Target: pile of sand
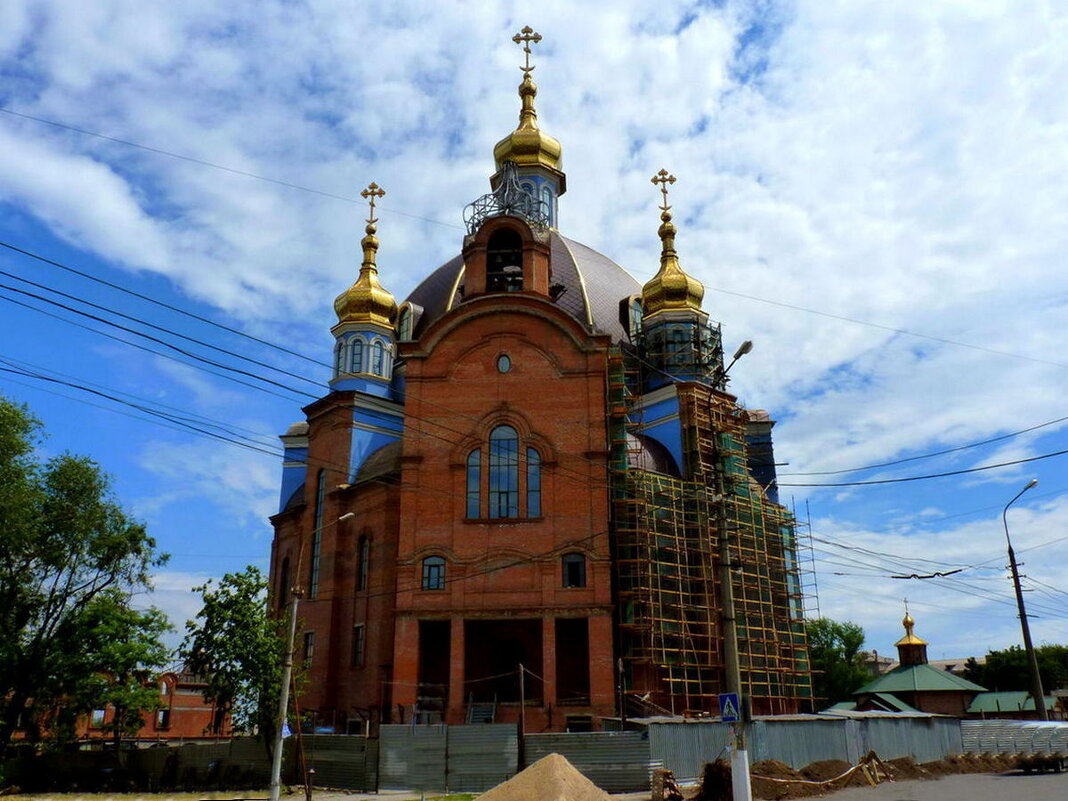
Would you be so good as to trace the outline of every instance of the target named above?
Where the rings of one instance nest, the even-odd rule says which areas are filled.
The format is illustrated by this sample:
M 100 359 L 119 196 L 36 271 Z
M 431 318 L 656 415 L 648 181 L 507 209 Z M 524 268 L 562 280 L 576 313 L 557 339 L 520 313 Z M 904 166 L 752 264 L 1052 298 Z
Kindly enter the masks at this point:
M 594 784 L 580 772 L 563 756 L 553 753 L 536 762 L 515 776 L 478 797 L 477 801 L 609 801 L 610 796 Z

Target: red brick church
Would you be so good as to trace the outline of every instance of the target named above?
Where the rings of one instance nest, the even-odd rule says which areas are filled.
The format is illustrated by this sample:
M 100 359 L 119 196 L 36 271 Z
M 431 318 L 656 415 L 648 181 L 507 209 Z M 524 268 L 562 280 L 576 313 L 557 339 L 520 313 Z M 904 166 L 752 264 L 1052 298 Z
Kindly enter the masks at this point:
M 719 566 L 733 558 L 743 684 L 756 712 L 792 712 L 806 707 L 811 696 L 793 521 L 777 500 L 768 415 L 744 410 L 728 392 L 719 327 L 702 309 L 703 286 L 680 268 L 667 192 L 672 175 L 653 177 L 663 192 L 660 267 L 643 286 L 610 259 L 562 235 L 558 199 L 567 190 L 559 142 L 538 128 L 529 45 L 541 38 L 526 29 L 516 37 L 526 52 L 518 127 L 495 146 L 491 192 L 467 206 L 460 254 L 433 272 L 399 306 L 380 281 L 374 183 L 363 193 L 371 203 L 359 277 L 337 300 L 332 389 L 283 435 L 285 458 L 271 567 L 276 607 L 281 613 L 292 589 L 300 594 L 297 654 L 308 674 L 299 706 L 336 731 L 356 731 L 385 722 L 514 722 L 523 697 L 528 730 L 599 729 L 602 718 L 621 714 L 709 714 L 725 684 Z

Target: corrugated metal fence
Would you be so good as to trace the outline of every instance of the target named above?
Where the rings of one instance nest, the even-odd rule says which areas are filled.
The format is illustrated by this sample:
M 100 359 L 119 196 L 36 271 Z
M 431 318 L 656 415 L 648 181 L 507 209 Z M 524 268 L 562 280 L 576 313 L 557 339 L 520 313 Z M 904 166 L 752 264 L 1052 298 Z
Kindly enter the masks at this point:
M 589 779 L 607 792 L 627 792 L 645 790 L 650 788 L 650 743 L 648 732 L 620 732 L 564 733 L 529 734 L 525 738 L 525 757 L 528 765 L 552 753 L 561 754 Z
M 517 728 L 510 724 L 490 724 L 475 726 L 436 725 L 385 725 L 380 728 L 379 789 L 461 791 L 476 792 L 489 789 L 515 774 L 517 767 Z
M 1029 754 L 1068 754 L 1068 722 L 1058 721 L 1045 722 L 1009 720 L 974 720 L 961 722 L 962 738 L 965 750 L 976 753 Z
M 378 740 L 362 736 L 342 735 L 305 735 L 303 739 L 305 758 L 308 768 L 315 771 L 313 782 L 316 786 L 371 792 L 376 789 L 378 781 Z M 287 761 L 290 765 L 291 754 L 287 748 Z
M 911 756 L 919 762 L 933 761 L 962 752 L 959 721 L 951 718 L 885 716 L 863 716 L 849 717 L 812 715 L 778 719 L 756 719 L 749 729 L 749 753 L 751 762 L 775 759 L 798 769 L 819 760 L 838 759 L 852 763 L 872 749 L 884 759 Z M 725 754 L 729 736 L 729 725 L 718 722 L 672 722 L 649 722 L 651 758 L 661 762 L 681 780 L 692 781 L 699 777 L 703 765 Z

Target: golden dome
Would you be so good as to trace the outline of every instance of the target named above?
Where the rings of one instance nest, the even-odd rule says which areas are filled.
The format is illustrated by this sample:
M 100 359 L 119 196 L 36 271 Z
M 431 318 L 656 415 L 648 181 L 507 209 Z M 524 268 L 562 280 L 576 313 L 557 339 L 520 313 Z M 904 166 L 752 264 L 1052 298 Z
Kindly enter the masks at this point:
M 905 616 L 901 622 L 906 632 L 905 636 L 895 643 L 896 646 L 907 645 L 927 645 L 928 643 L 914 634 L 913 630 L 915 621 L 909 612 L 906 610 Z
M 392 294 L 382 286 L 377 277 L 376 255 L 379 243 L 375 236 L 376 227 L 373 221 L 369 221 L 366 229 L 366 235 L 361 241 L 363 252 L 363 260 L 358 278 L 354 284 L 336 298 L 334 306 L 338 319 L 338 326 L 350 323 L 372 323 L 388 328 L 392 328 L 397 316 L 398 306 Z
M 538 89 L 527 71 L 519 87 L 522 106 L 517 129 L 498 142 L 494 148 L 494 157 L 497 168 L 500 169 L 505 161 L 511 161 L 520 167 L 540 166 L 559 172 L 561 164 L 562 146 L 558 140 L 540 130 L 537 123 L 537 114 L 533 103 Z
M 675 247 L 675 237 L 677 230 L 673 223 L 667 199 L 667 184 L 675 181 L 674 176 L 669 176 L 666 170 L 661 170 L 652 180 L 653 184 L 660 183 L 664 199 L 661 217 L 662 223 L 658 231 L 662 244 L 662 249 L 659 272 L 643 287 L 642 296 L 644 317 L 666 310 L 681 310 L 700 311 L 704 293 L 704 288 L 701 282 L 685 273 L 679 264 Z

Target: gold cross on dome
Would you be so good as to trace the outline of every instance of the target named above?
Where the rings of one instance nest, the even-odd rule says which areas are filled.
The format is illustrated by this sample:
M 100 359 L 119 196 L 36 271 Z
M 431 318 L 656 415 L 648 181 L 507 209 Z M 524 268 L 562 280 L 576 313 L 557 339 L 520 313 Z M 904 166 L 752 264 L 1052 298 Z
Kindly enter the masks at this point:
M 376 183 L 372 182 L 366 189 L 360 192 L 361 197 L 369 200 L 370 209 L 367 221 L 370 225 L 377 221 L 375 217 L 375 204 L 376 198 L 381 198 L 386 194 L 385 190 L 380 188 Z
M 520 32 L 513 36 L 513 41 L 518 44 L 523 42 L 523 50 L 525 54 L 525 65 L 520 68 L 524 73 L 528 73 L 534 69 L 530 64 L 530 57 L 531 53 L 530 42 L 538 43 L 542 40 L 542 36 L 538 33 L 534 32 L 530 26 L 524 26 Z
M 651 181 L 654 185 L 659 183 L 663 198 L 663 205 L 660 206 L 661 210 L 667 212 L 670 208 L 667 201 L 668 195 L 668 184 L 672 184 L 676 181 L 676 177 L 668 173 L 665 169 L 661 169 L 657 174 L 652 177 Z

